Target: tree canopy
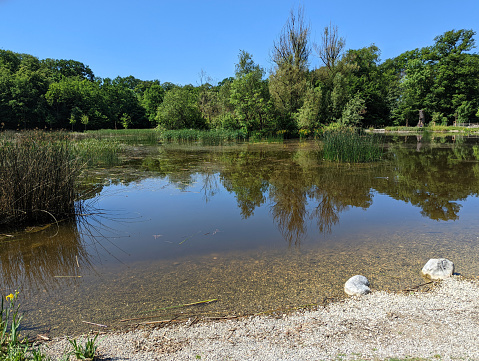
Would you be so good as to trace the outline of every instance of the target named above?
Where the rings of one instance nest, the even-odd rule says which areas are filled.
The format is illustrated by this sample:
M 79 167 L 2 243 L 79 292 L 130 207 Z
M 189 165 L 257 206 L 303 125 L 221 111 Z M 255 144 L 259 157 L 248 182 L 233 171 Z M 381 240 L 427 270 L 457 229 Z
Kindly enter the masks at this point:
M 267 71 L 253 60 L 253 55 L 244 50 L 240 51 L 234 75 L 215 83 L 202 72 L 201 84 L 184 86 L 157 80 L 142 80 L 132 77 L 98 78 L 89 66 L 75 60 L 55 59 L 39 59 L 31 55 L 0 49 L 0 129 L 15 129 L 40 128 L 76 130 L 127 127 L 138 128 L 158 126 L 165 129 L 196 128 L 242 129 L 247 132 L 258 132 L 264 135 L 281 133 L 293 136 L 308 134 L 330 124 L 362 126 L 415 125 L 421 110 L 426 122 L 446 124 L 477 122 L 479 117 L 479 54 L 475 53 L 475 31 L 465 29 L 451 30 L 435 37 L 430 46 L 405 52 L 393 58 L 382 61 L 380 48 L 373 44 L 360 49 L 347 49 L 346 44 L 337 27 L 331 24 L 325 27 L 319 44 L 311 40 L 311 25 L 307 22 L 304 9 L 291 10 L 285 25 L 274 42 L 271 57 L 273 67 Z M 314 53 L 320 61 L 320 66 L 311 68 L 311 60 Z

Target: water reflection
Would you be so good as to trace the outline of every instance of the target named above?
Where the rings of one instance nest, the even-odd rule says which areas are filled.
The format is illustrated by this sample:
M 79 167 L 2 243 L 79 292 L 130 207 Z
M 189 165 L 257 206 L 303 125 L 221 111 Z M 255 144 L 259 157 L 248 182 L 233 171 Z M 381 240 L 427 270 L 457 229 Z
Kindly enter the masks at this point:
M 422 216 L 439 221 L 457 221 L 459 217 L 463 201 L 472 196 L 477 197 L 479 188 L 479 147 L 457 139 L 453 145 L 447 145 L 443 137 L 438 140 L 410 137 L 390 145 L 390 159 L 375 164 L 355 165 L 330 163 L 321 161 L 316 143 L 300 143 L 268 145 L 250 145 L 218 149 L 162 147 L 154 154 L 128 164 L 106 182 L 97 172 L 85 176 L 84 194 L 94 200 L 114 185 L 123 185 L 124 191 L 131 184 L 141 184 L 141 180 L 156 177 L 165 181 L 158 191 L 167 186 L 183 193 L 202 194 L 203 202 L 207 204 L 225 192 L 234 197 L 241 219 L 227 219 L 239 237 L 251 237 L 241 225 L 242 221 L 255 218 L 257 210 L 267 209 L 270 219 L 286 242 L 298 246 L 310 234 L 327 234 L 340 224 L 341 214 L 353 208 L 370 209 L 378 192 L 395 200 L 418 207 Z M 61 223 L 36 232 L 17 233 L 14 239 L 2 235 L 0 241 L 0 276 L 2 289 L 21 288 L 51 289 L 59 284 L 72 283 L 81 275 L 80 271 L 90 267 L 95 253 L 106 251 L 112 258 L 119 259 L 112 250 L 118 241 L 111 242 L 109 238 L 117 225 L 106 222 L 100 227 L 108 227 L 106 236 L 92 225 L 94 218 L 85 217 L 82 223 Z M 161 200 L 160 213 L 183 206 L 175 197 L 164 196 Z M 204 217 L 214 219 L 225 211 L 217 205 L 202 209 Z M 164 258 L 166 254 L 180 254 L 177 248 L 165 249 L 163 245 L 159 251 Z M 145 225 L 130 219 L 129 229 L 133 233 Z M 140 189 L 135 196 L 147 198 L 152 189 Z M 193 235 L 200 234 L 199 225 L 193 225 L 189 232 Z M 145 200 L 133 201 L 139 209 L 144 209 Z M 139 248 L 147 247 L 145 241 L 138 239 Z M 402 217 L 390 210 L 389 218 Z M 128 209 L 128 204 L 119 203 L 116 207 Z M 168 232 L 168 225 L 162 224 L 162 232 Z M 186 204 L 197 198 L 185 198 Z M 265 233 L 257 236 L 260 243 Z M 215 239 L 226 241 L 217 234 Z M 415 141 L 423 143 L 418 149 Z M 184 233 L 184 240 L 192 235 Z M 150 237 L 159 233 L 152 230 Z M 218 231 L 212 228 L 206 234 Z M 185 213 L 181 208 L 178 217 Z M 145 216 L 154 216 L 145 211 Z M 195 219 L 186 219 L 191 224 Z M 214 250 L 214 242 L 210 247 Z
M 64 222 L 57 225 L 53 224 L 47 227 L 32 227 L 24 232 L 16 232 L 11 234 L 0 236 L 0 287 L 2 291 L 17 289 L 27 292 L 34 292 L 40 289 L 51 290 L 60 285 L 70 285 L 76 282 L 82 271 L 91 266 L 90 260 L 83 241 L 78 229 L 76 222 Z
M 474 220 L 479 212 L 479 203 L 472 200 L 479 192 L 479 148 L 468 140 L 459 138 L 452 144 L 445 138 L 422 137 L 420 149 L 415 135 L 388 144 L 390 158 L 374 164 L 354 165 L 323 162 L 317 143 L 249 144 L 220 148 L 178 147 L 155 147 L 143 158 L 136 157 L 117 168 L 106 170 L 96 169 L 84 175 L 85 199 L 91 199 L 110 212 L 105 219 L 86 218 L 87 223 L 63 224 L 58 231 L 55 225 L 38 232 L 17 234 L 13 243 L 4 237 L 0 241 L 0 252 L 2 288 L 58 289 L 53 298 L 41 293 L 32 300 L 31 310 L 40 309 L 36 322 L 44 329 L 54 322 L 62 334 L 66 330 L 78 330 L 78 320 L 86 315 L 90 321 L 105 323 L 149 309 L 219 297 L 220 303 L 209 305 L 222 315 L 260 312 L 289 305 L 294 306 L 320 302 L 324 297 L 341 297 L 344 280 L 359 272 L 368 276 L 376 288 L 396 290 L 421 282 L 419 270 L 429 257 L 448 256 L 461 265 L 461 273 L 477 273 L 477 227 Z M 99 227 L 85 228 L 84 224 L 93 224 Z M 67 324 L 71 319 L 75 317 L 77 324 Z M 86 272 L 91 267 L 99 273 Z M 55 276 L 83 276 L 61 278 Z
M 328 233 L 339 221 L 341 213 L 352 207 L 370 208 L 375 190 L 394 199 L 409 203 L 421 209 L 421 214 L 431 219 L 445 221 L 458 219 L 461 206 L 458 202 L 470 196 L 477 196 L 479 168 L 477 160 L 477 149 L 460 142 L 451 147 L 443 147 L 442 142 L 435 144 L 430 138 L 418 137 L 416 149 L 406 146 L 391 146 L 389 160 L 370 165 L 345 165 L 322 162 L 314 145 L 308 148 L 280 146 L 266 148 L 261 146 L 248 146 L 247 149 L 200 152 L 189 149 L 174 149 L 163 148 L 158 158 L 146 157 L 141 166 L 166 178 L 184 192 L 194 184 L 197 174 L 205 175 L 202 189 L 206 200 L 215 195 L 222 187 L 234 195 L 243 220 L 253 217 L 256 209 L 268 203 L 272 218 L 286 241 L 298 244 L 307 232 L 307 221 L 313 221 L 320 233 Z

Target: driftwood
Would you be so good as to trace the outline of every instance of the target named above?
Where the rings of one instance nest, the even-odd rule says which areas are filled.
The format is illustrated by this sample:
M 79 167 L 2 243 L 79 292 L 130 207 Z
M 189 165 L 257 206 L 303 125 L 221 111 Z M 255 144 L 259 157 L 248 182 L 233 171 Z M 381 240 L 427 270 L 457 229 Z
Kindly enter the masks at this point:
M 150 325 L 155 324 L 170 323 L 174 321 L 178 318 L 178 315 L 168 320 L 151 321 L 147 322 L 139 323 L 141 325 Z
M 423 283 L 416 286 L 410 287 L 406 289 L 403 289 L 402 292 L 406 292 L 415 291 L 419 288 L 423 286 L 428 285 L 434 283 L 434 281 L 428 281 L 430 282 Z
M 84 321 L 80 321 L 87 324 L 94 325 L 100 327 L 107 328 L 108 326 L 106 325 L 95 323 Z

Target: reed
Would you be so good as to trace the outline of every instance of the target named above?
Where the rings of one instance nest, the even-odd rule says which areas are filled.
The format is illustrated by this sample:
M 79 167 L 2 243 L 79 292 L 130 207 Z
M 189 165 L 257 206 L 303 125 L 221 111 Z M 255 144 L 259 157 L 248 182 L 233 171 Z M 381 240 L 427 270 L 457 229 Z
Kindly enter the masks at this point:
M 353 163 L 373 162 L 381 159 L 384 152 L 382 144 L 382 139 L 376 135 L 361 135 L 356 129 L 344 129 L 336 131 L 326 132 L 323 135 L 323 158 L 327 160 L 340 162 Z
M 81 166 L 74 156 L 68 135 L 62 132 L 48 133 L 41 131 L 31 131 L 14 134 L 0 133 L 0 224 L 18 224 L 24 222 L 37 222 L 50 221 L 75 214 L 75 200 L 77 196 L 75 188 L 75 181 L 81 170 Z
M 79 159 L 84 164 L 88 166 L 112 166 L 120 164 L 120 159 L 119 155 L 121 151 L 121 146 L 117 140 L 107 138 L 105 139 L 87 138 L 85 139 L 79 140 L 72 143 L 72 147 L 73 155 Z
M 153 145 L 157 144 L 161 140 L 161 136 L 159 131 L 155 129 L 127 129 L 111 130 L 105 129 L 107 130 L 101 130 L 87 131 L 86 134 L 88 138 L 94 138 L 99 140 L 110 139 L 114 139 L 121 143 L 135 145 L 139 144 L 144 145 Z
M 216 146 L 239 141 L 244 141 L 247 137 L 245 133 L 239 130 L 208 130 L 186 129 L 181 129 L 179 130 L 166 130 L 161 132 L 161 139 L 163 142 L 184 143 L 199 143 L 202 145 L 211 145 Z

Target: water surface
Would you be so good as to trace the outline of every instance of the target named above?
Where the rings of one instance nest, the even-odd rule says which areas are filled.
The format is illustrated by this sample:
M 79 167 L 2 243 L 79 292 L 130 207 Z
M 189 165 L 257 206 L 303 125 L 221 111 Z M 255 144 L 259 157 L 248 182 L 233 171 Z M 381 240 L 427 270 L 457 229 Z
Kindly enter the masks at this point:
M 437 140 L 399 137 L 390 141 L 388 159 L 377 163 L 358 165 L 329 163 L 321 160 L 319 143 L 313 142 L 287 142 L 280 144 L 243 144 L 221 147 L 178 146 L 132 147 L 122 166 L 111 169 L 94 169 L 85 174 L 84 181 L 89 214 L 71 222 L 1 236 L 0 252 L 2 291 L 7 294 L 14 289 L 21 289 L 27 332 L 55 335 L 83 332 L 95 327 L 81 321 L 120 326 L 122 319 L 157 315 L 149 320 L 202 315 L 219 316 L 251 314 L 324 303 L 344 296 L 343 283 L 354 274 L 362 274 L 369 278 L 374 289 L 398 291 L 423 282 L 419 272 L 429 258 L 446 257 L 454 261 L 458 272 L 466 276 L 479 275 L 478 249 L 479 171 L 477 140 L 472 138 Z M 158 309 L 217 298 L 215 303 L 162 310 Z

